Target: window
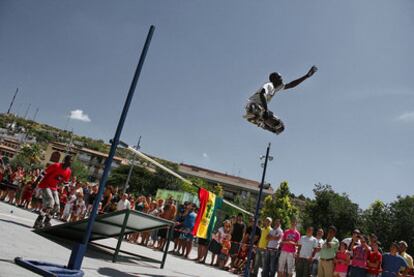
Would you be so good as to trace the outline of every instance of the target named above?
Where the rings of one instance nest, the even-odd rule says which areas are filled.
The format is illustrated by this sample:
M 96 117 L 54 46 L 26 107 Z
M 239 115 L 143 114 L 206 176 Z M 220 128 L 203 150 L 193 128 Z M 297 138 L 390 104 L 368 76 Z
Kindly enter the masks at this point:
M 53 152 L 50 158 L 50 161 L 55 163 L 60 161 L 61 154 L 57 151 Z

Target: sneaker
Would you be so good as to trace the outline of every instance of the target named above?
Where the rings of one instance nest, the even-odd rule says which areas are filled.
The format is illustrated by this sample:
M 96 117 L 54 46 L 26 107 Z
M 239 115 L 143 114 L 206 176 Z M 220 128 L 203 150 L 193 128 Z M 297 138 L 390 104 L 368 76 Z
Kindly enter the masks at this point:
M 44 228 L 48 228 L 52 226 L 50 222 L 51 218 L 47 216 L 46 217 L 44 221 L 43 226 Z
M 39 215 L 34 224 L 33 228 L 36 229 L 40 229 L 44 227 L 43 222 L 44 217 L 40 215 Z

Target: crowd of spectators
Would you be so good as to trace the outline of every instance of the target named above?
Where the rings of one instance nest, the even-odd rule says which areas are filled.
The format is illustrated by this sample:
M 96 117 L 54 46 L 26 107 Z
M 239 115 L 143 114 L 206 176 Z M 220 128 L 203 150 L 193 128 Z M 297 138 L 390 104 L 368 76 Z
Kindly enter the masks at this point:
M 389 246 L 388 252 L 384 252 L 376 235 L 363 235 L 358 229 L 354 230 L 351 237 L 340 240 L 336 237 L 337 229 L 333 226 L 315 230 L 310 226 L 305 226 L 303 235 L 299 232 L 297 219 L 292 218 L 289 226 L 281 226 L 280 219 L 265 218 L 254 228 L 254 219 L 249 217 L 245 224 L 243 213 L 225 218 L 217 225 L 210 240 L 193 237 L 193 230 L 197 215 L 197 205 L 189 202 L 178 203 L 171 197 L 165 199 L 156 199 L 150 196 L 126 194 L 121 191 L 115 186 L 107 185 L 99 206 L 99 213 L 107 213 L 127 209 L 134 210 L 175 222 L 175 229 L 170 233 L 165 229 L 129 234 L 126 238 L 129 242 L 138 244 L 158 250 L 163 251 L 169 238 L 174 242 L 170 253 L 203 264 L 208 264 L 236 274 L 242 274 L 246 268 L 251 233 L 255 230 L 253 237 L 253 254 L 249 269 L 252 276 L 258 276 L 259 272 L 266 277 L 275 276 L 286 277 L 295 275 L 299 277 L 332 277 L 374 277 L 378 276 L 391 277 L 413 274 L 413 259 L 406 251 L 408 246 L 405 241 L 395 242 Z M 0 200 L 36 212 L 41 209 L 41 195 L 33 185 L 40 174 L 40 170 L 26 171 L 22 168 L 13 169 L 9 166 L 0 163 Z M 89 215 L 97 198 L 98 186 L 91 183 L 78 181 L 73 177 L 70 182 L 59 186 L 59 194 L 60 206 L 54 218 L 64 221 L 75 221 L 83 219 Z M 196 258 L 190 258 L 193 247 L 197 247 Z

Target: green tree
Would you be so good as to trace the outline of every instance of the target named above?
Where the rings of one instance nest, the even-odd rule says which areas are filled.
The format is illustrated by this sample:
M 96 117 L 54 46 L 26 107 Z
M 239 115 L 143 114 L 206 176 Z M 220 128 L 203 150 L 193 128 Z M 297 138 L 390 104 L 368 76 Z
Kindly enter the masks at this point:
M 379 239 L 383 244 L 388 246 L 392 241 L 394 236 L 392 228 L 392 214 L 389 205 L 377 200 L 370 205 L 362 214 L 362 232 L 366 234 L 370 234 L 375 233 L 379 238 Z
M 360 222 L 360 210 L 358 205 L 350 200 L 347 194 L 340 194 L 335 192 L 330 185 L 317 184 L 313 190 L 315 196 L 314 200 L 307 202 L 305 209 L 304 222 L 306 226 L 310 225 L 319 228 L 319 227 L 326 228 L 333 224 L 338 230 L 337 237 L 343 238 L 351 234 L 352 230 L 356 228 Z
M 393 240 L 405 240 L 408 244 L 409 248 L 407 252 L 414 253 L 414 215 L 414 196 L 398 196 L 396 201 L 392 202 L 390 205 L 391 217 L 392 217 L 391 221 Z
M 84 182 L 88 180 L 89 174 L 87 167 L 82 163 L 79 160 L 75 159 L 72 163 L 71 168 L 72 172 L 72 176 L 75 176 L 79 181 Z
M 280 185 L 276 191 L 273 195 L 269 195 L 265 197 L 263 206 L 261 210 L 261 218 L 270 217 L 273 219 L 280 219 L 283 227 L 285 228 L 290 225 L 290 218 L 298 216 L 298 209 L 294 206 L 292 202 L 291 195 L 287 181 L 283 181 Z
M 41 168 L 43 167 L 40 162 L 41 158 L 41 149 L 39 145 L 35 144 L 32 145 L 26 144 L 20 148 L 18 153 L 11 161 L 11 166 L 15 168 L 17 167 L 21 167 L 25 169 L 26 170 L 30 170 L 36 168 Z

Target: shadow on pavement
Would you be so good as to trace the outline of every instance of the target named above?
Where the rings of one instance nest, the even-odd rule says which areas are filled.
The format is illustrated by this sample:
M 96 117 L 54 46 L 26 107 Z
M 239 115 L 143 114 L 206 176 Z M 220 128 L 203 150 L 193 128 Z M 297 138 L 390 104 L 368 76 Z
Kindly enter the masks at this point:
M 97 272 L 101 275 L 103 276 L 120 277 L 150 277 L 148 276 L 155 277 L 176 277 L 179 275 L 175 276 L 169 275 L 164 275 L 144 273 L 143 274 L 139 273 L 126 273 L 112 268 L 104 267 L 103 268 L 99 268 Z
M 112 262 L 113 255 L 113 251 L 109 251 L 105 249 L 95 245 L 89 243 L 85 256 L 90 258 L 97 259 L 108 262 Z M 152 259 L 143 257 L 139 258 L 126 255 L 119 253 L 117 261 L 118 264 L 126 263 L 127 264 L 133 264 L 149 268 L 159 268 L 159 266 L 152 263 L 154 263 Z M 38 234 L 66 248 L 71 250 L 74 244 L 72 241 L 66 240 L 52 236 L 43 234 Z
M 33 227 L 30 225 L 21 223 L 9 220 L 1 219 L 0 220 L 0 221 L 8 223 L 17 225 L 23 227 L 31 229 Z
M 14 260 L 6 259 L 0 259 L 0 262 L 8 263 L 12 264 L 16 264 L 14 262 Z

